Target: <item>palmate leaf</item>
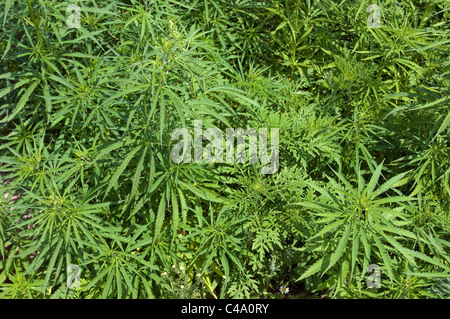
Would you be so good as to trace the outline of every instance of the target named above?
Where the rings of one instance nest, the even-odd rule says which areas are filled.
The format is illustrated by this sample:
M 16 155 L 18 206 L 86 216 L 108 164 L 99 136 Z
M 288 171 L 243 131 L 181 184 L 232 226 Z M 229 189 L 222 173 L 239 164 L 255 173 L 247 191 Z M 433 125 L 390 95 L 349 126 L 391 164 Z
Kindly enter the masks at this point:
M 316 209 L 324 209 L 337 212 L 338 213 L 332 214 L 333 213 L 326 214 L 326 216 L 329 220 L 330 218 L 332 219 L 336 218 L 336 216 L 342 215 L 342 211 L 340 208 L 329 205 L 324 204 L 320 203 L 308 202 L 299 202 L 297 203 L 293 203 L 296 205 L 304 206 L 304 207 Z M 318 215 L 320 214 L 314 213 Z
M 17 89 L 26 84 L 32 81 L 33 80 L 29 78 L 25 78 L 12 85 L 0 90 L 0 98 L 1 98 L 6 95 Z M 11 77 L 12 73 L 5 73 L 7 74 L 3 74 L 1 75 L 5 78 Z
M 329 256 L 326 256 L 319 259 L 312 264 L 296 281 L 300 281 L 305 279 L 317 273 L 326 268 L 329 263 Z
M 5 5 L 4 16 L 3 23 L 3 27 L 4 27 L 6 23 L 6 19 L 7 19 L 10 8 L 13 7 L 15 0 L 6 0 Z
M 236 266 L 237 265 L 240 271 L 244 271 L 244 267 L 237 257 L 228 249 L 225 247 L 223 247 L 223 249 L 228 256 L 233 262 Z
M 121 273 L 119 269 L 118 264 L 116 264 L 115 271 L 115 275 L 117 291 L 117 298 L 120 299 L 121 299 L 123 294 L 122 289 L 122 278 Z
M 173 242 L 177 233 L 179 225 L 180 216 L 179 215 L 179 209 L 178 200 L 176 194 L 176 192 L 173 188 L 171 196 L 172 210 L 172 226 L 173 230 L 172 241 Z
M 335 222 L 330 223 L 323 228 L 316 234 L 309 239 L 311 240 L 324 235 L 329 232 L 335 232 L 335 229 L 339 229 L 339 230 L 343 227 L 338 227 L 346 223 L 346 220 L 342 218 L 340 219 L 333 221 Z
M 409 249 L 406 248 L 401 245 L 397 240 L 381 231 L 380 232 L 381 236 L 388 242 L 409 261 L 414 265 L 415 265 L 415 263 L 414 259 L 409 253 Z
M 228 95 L 233 96 L 247 103 L 255 106 L 259 108 L 262 108 L 259 104 L 248 97 L 246 92 L 231 86 L 227 86 L 229 87 L 218 87 L 212 88 L 206 91 L 205 94 L 216 93 L 220 93 Z
M 147 201 L 147 197 L 145 195 L 143 196 L 142 196 L 140 200 L 136 203 L 129 215 L 127 219 L 128 220 L 133 218 L 144 206 Z M 131 203 L 131 199 L 129 202 Z
M 186 190 L 191 192 L 197 196 L 205 200 L 213 202 L 222 203 L 226 202 L 226 199 L 221 196 L 213 191 L 210 190 L 206 188 L 199 186 L 200 185 L 194 186 L 193 184 L 184 182 L 179 180 L 178 183 Z
M 323 273 L 324 274 L 332 267 L 336 264 L 344 253 L 347 245 L 352 228 L 350 223 L 350 225 L 345 226 L 345 229 L 336 249 L 332 255 L 331 255 L 329 263 L 327 267 Z
M 102 265 L 100 269 L 97 271 L 96 272 L 96 276 L 91 280 L 90 280 L 88 284 L 85 288 L 87 290 L 93 287 L 99 282 L 101 282 L 102 279 L 104 279 L 104 277 L 108 275 L 109 271 L 109 269 L 108 268 L 104 268 L 103 265 Z
M 405 274 L 407 275 L 420 277 L 433 278 L 450 278 L 450 273 L 438 272 L 433 273 L 429 272 L 418 273 L 416 272 L 406 272 Z
M 396 187 L 399 183 L 408 173 L 409 172 L 403 172 L 405 173 L 401 173 L 393 177 L 384 183 L 371 194 L 371 197 L 374 198 L 391 189 L 392 188 Z
M 173 91 L 166 88 L 163 88 L 164 93 L 166 93 L 172 101 L 175 108 L 180 121 L 181 121 L 182 127 L 186 127 L 186 121 L 184 112 L 185 110 L 183 106 L 184 106 L 184 102 L 178 97 L 178 95 L 173 92 Z
M 450 258 L 445 250 L 444 245 L 448 247 L 450 245 L 446 241 L 440 238 L 435 233 L 433 234 L 427 234 L 424 230 L 420 230 L 421 234 L 427 239 L 427 242 L 430 248 L 436 252 L 449 263 L 450 263 Z
M 444 132 L 450 125 L 450 111 L 449 111 L 443 121 L 438 130 L 433 138 L 433 140 L 437 138 L 439 135 L 440 134 Z
M 221 291 L 220 298 L 224 298 L 225 296 L 225 294 L 230 277 L 230 269 L 228 261 L 225 255 L 222 253 L 220 256 L 220 258 L 221 264 L 224 270 L 224 276 L 223 276 L 225 280 L 222 287 Z
M 441 268 L 443 271 L 450 272 L 450 266 L 445 264 L 441 261 L 436 258 L 433 258 L 424 254 L 424 253 L 418 251 L 410 250 L 408 248 L 408 253 L 412 256 L 416 258 L 426 262 L 434 265 Z
M 36 82 L 32 83 L 22 95 L 14 110 L 8 117 L 1 121 L 0 122 L 9 121 L 22 111 L 29 99 L 31 95 L 39 84 L 40 84 L 40 81 L 34 81 Z
M 141 176 L 142 171 L 144 167 L 144 163 L 147 153 L 148 149 L 147 145 L 141 154 L 139 161 L 137 165 L 135 173 L 132 180 L 132 186 L 130 194 L 129 194 L 127 202 L 122 211 L 122 213 L 125 211 L 134 200 L 136 194 L 137 194 L 140 182 Z
M 154 240 L 158 239 L 165 217 L 166 211 L 166 201 L 165 196 L 161 196 L 161 197 L 157 213 L 155 224 L 154 236 Z
M 229 121 L 226 117 L 231 115 L 228 114 L 233 110 L 227 110 L 223 113 L 223 105 L 217 103 L 208 99 L 196 99 L 194 100 L 189 100 L 188 105 L 193 109 L 198 109 L 194 114 L 199 118 L 203 118 L 202 113 L 204 113 L 213 117 L 214 117 L 229 127 L 232 126 Z M 220 114 L 218 111 L 222 111 Z
M 139 146 L 135 148 L 130 152 L 129 152 L 123 161 L 114 174 L 111 178 L 107 188 L 105 192 L 105 198 L 111 188 L 117 185 L 118 180 L 120 176 L 123 172 L 134 156 L 141 148 L 141 146 Z
M 55 248 L 52 252 L 52 256 L 49 262 L 48 267 L 46 271 L 45 281 L 44 286 L 44 291 L 49 286 L 50 282 L 51 275 L 53 274 L 53 269 L 58 258 L 63 256 L 60 255 L 60 251 L 64 242 L 65 241 L 60 240 L 57 244 Z
M 201 271 L 201 275 L 205 274 L 206 270 L 210 267 L 213 260 L 217 253 L 217 252 L 214 248 L 210 253 L 206 260 L 204 262 L 203 267 Z
M 359 249 L 359 240 L 360 236 L 358 227 L 355 222 L 354 224 L 353 222 L 352 229 L 352 234 L 353 242 L 352 240 L 351 259 L 351 263 L 350 278 L 352 278 L 358 257 Z
M 111 265 L 107 270 L 108 272 L 106 282 L 103 288 L 102 295 L 102 299 L 106 299 L 112 292 L 113 288 L 113 282 L 115 278 L 115 272 L 114 265 Z
M 381 173 L 383 166 L 382 164 L 379 164 L 373 173 L 371 178 L 367 186 L 366 191 L 367 196 L 371 196 L 376 186 L 381 175 Z
M 120 271 L 121 277 L 120 275 L 116 273 L 116 278 L 118 278 L 122 277 L 124 280 L 127 286 L 128 290 L 134 293 L 134 288 L 132 284 L 132 280 L 130 276 L 125 270 L 125 269 L 121 267 L 118 267 L 117 266 L 116 271 Z M 119 281 L 121 280 L 117 279 L 119 283 Z M 118 283 L 117 283 L 118 285 L 120 284 Z
M 166 123 L 166 102 L 164 98 L 162 99 L 161 99 L 159 104 L 160 108 L 159 116 L 160 121 L 159 126 L 159 139 L 162 146 L 163 140 L 163 135 Z
M 182 190 L 180 189 L 178 189 L 178 193 L 180 201 L 181 209 L 182 223 L 183 227 L 186 226 L 187 217 L 188 207 L 186 203 L 186 200 Z
M 119 140 L 113 141 L 106 143 L 105 143 L 96 151 L 98 152 L 95 158 L 94 157 L 94 162 L 96 162 L 108 155 L 113 151 L 121 147 L 127 146 L 134 142 L 133 140 L 127 139 L 121 139 Z
M 384 246 L 384 245 L 377 236 L 373 236 L 372 238 L 374 239 L 376 247 L 377 247 L 379 252 L 380 252 L 383 262 L 383 264 L 387 271 L 388 276 L 392 282 L 394 280 L 394 276 L 392 266 L 392 262 Z

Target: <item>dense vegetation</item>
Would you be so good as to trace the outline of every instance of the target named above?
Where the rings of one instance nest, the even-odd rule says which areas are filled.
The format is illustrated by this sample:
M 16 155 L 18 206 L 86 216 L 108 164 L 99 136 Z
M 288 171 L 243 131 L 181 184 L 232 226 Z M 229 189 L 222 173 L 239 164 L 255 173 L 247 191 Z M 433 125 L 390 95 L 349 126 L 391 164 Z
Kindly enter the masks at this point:
M 371 1 L 303 0 L 147 0 L 23 1 L 1 0 L 0 27 L 0 298 L 448 298 L 450 293 L 449 222 L 450 201 L 449 2 L 445 0 L 378 1 L 381 15 L 379 27 L 369 27 Z M 171 160 L 172 132 L 177 128 L 193 128 L 193 120 L 202 120 L 204 128 L 279 128 L 279 170 L 273 174 L 261 174 L 259 163 L 175 163 Z M 379 265 L 381 281 L 378 287 L 370 287 L 368 266 Z M 81 287 L 70 287 L 72 277 L 70 265 L 79 265 Z M 81 8 L 80 27 L 69 27 L 68 18 L 76 22 L 76 12 L 67 8 L 75 3 Z

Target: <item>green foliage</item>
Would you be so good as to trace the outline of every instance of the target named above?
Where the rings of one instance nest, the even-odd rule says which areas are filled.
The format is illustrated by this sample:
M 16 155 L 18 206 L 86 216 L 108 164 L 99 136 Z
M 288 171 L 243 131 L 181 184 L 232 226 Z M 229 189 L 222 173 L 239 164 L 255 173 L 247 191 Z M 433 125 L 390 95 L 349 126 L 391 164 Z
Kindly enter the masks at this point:
M 26 1 L 0 0 L 0 193 L 0 298 L 284 298 L 279 286 L 288 286 L 290 298 L 449 298 L 450 127 L 449 12 L 446 0 L 382 1 L 380 28 L 369 28 L 367 7 L 374 1 L 214 0 Z M 279 129 L 279 169 L 275 174 L 261 175 L 261 163 L 174 163 L 171 158 L 173 130 L 186 127 L 192 134 L 194 120 L 202 120 L 203 128 Z M 369 264 L 380 266 L 380 287 L 372 288 L 367 285 Z M 67 23 L 73 3 L 81 7 L 80 28 L 71 28 Z M 70 286 L 70 265 L 79 265 L 80 286 Z

